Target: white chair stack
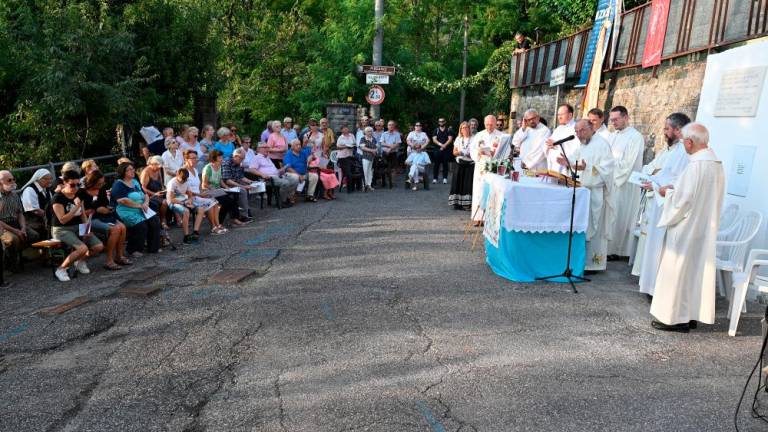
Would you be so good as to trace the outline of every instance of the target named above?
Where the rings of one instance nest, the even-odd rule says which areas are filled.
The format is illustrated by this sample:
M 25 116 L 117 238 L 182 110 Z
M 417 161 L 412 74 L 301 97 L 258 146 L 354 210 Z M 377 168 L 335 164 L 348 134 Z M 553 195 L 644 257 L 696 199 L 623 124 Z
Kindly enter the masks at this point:
M 755 211 L 751 211 L 737 218 L 733 226 L 721 235 L 719 234 L 716 243 L 716 267 L 721 289 L 721 294 L 725 294 L 725 287 L 731 287 L 731 274 L 744 271 L 744 262 L 748 251 L 749 245 L 757 234 L 762 224 L 762 213 Z
M 750 253 L 745 267 L 743 272 L 734 273 L 733 296 L 730 306 L 729 313 L 729 326 L 728 335 L 735 336 L 740 316 L 742 312 L 742 307 L 745 303 L 747 291 L 751 281 L 760 293 L 768 293 L 768 277 L 757 275 L 758 269 L 762 266 L 768 267 L 768 250 L 757 249 L 753 249 Z

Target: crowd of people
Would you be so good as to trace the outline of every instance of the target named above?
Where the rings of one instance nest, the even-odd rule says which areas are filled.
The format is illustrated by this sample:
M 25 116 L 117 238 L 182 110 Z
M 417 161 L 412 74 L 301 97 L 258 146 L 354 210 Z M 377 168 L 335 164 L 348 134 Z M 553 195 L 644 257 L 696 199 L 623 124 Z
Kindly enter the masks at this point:
M 526 110 L 514 135 L 502 132 L 503 123 L 491 114 L 484 118 L 482 131 L 474 118 L 460 124 L 456 134 L 443 117 L 429 136 L 417 121 L 407 134 L 399 132 L 396 121 L 361 119 L 354 133 L 349 125 L 341 125 L 338 137 L 324 119 L 310 119 L 306 128 L 294 126 L 291 117 L 268 122 L 254 150 L 251 136 L 239 136 L 236 127 L 202 127 L 202 139 L 196 127 L 184 127 L 178 135 L 166 127 L 161 139 L 142 148 L 140 165 L 125 158 L 118 160 L 117 177 L 110 187 L 96 161 L 64 165 L 58 178 L 46 169 L 37 170 L 18 196 L 12 172 L 0 170 L 0 240 L 12 254 L 41 239 L 52 238 L 64 244 L 69 252 L 54 274 L 61 281 L 68 281 L 73 271 L 88 274 L 87 258 L 105 252 L 105 269 L 118 270 L 145 253 L 158 253 L 171 223 L 181 228 L 185 245 L 198 243 L 203 220 L 210 224 L 210 235 L 220 235 L 252 221 L 248 191 L 263 191 L 269 183 L 283 207 L 291 207 L 301 195 L 308 202 L 337 199 L 337 190 L 373 192 L 376 178 L 393 188 L 393 171 L 402 168 L 406 173 L 406 186 L 415 190 L 452 179 L 447 203 L 457 209 L 470 210 L 473 223 L 480 226 L 484 216 L 479 204 L 487 161 L 506 160 L 531 175 L 543 172 L 569 174 L 569 164 L 578 171 L 581 184 L 590 190 L 589 223 L 586 235 L 586 272 L 604 271 L 609 260 L 635 255 L 633 274 L 639 276 L 640 291 L 652 297 L 653 325 L 662 330 L 686 331 L 697 322 L 714 322 L 714 241 L 722 198 L 723 168 L 708 146 L 708 130 L 681 113 L 669 114 L 663 132 L 667 144 L 651 163 L 643 166 L 644 138 L 630 123 L 627 108 L 615 105 L 607 115 L 613 131 L 607 130 L 604 111 L 592 108 L 585 119 L 575 120 L 573 107 L 565 103 L 557 109 L 557 126 L 551 131 L 535 109 Z M 639 186 L 629 180 L 635 171 L 644 173 L 646 181 Z M 633 241 L 639 220 L 640 242 Z M 704 241 L 695 248 L 691 241 Z

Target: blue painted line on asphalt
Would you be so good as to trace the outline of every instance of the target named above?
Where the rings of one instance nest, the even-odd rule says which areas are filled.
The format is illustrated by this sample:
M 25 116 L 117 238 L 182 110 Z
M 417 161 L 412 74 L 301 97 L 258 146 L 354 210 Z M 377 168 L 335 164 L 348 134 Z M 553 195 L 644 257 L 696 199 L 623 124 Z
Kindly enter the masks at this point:
M 432 412 L 423 401 L 417 401 L 416 406 L 428 423 L 430 427 L 433 432 L 445 432 L 445 429 L 441 423 L 437 420 Z
M 335 313 L 333 307 L 329 304 L 324 302 L 321 306 L 321 310 L 323 315 L 326 320 L 332 321 L 336 319 Z
M 0 336 L 0 341 L 3 341 L 9 339 L 22 333 L 29 329 L 31 326 L 30 324 L 25 322 L 17 327 L 8 331 Z
M 245 244 L 248 245 L 253 246 L 261 244 L 269 240 L 270 236 L 262 234 L 259 235 L 251 239 L 246 241 Z
M 269 227 L 262 233 L 245 242 L 246 245 L 258 245 L 271 240 L 274 236 L 278 235 L 282 235 L 290 232 L 295 229 L 295 225 L 290 224 L 286 225 Z

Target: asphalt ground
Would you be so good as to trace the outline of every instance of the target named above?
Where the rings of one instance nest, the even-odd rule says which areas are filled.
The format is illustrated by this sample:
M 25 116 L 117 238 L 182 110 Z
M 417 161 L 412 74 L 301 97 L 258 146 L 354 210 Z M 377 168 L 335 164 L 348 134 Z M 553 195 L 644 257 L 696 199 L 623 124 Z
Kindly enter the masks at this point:
M 337 202 L 303 203 L 285 210 L 256 210 L 256 222 L 220 237 L 204 236 L 201 244 L 142 258 L 135 265 L 116 273 L 101 270 L 102 257 L 92 263 L 93 273 L 63 284 L 54 280 L 51 270 L 32 263 L 24 274 L 10 276 L 12 286 L 0 289 L 0 431 L 664 431 L 732 431 L 733 413 L 742 387 L 760 349 L 760 305 L 750 304 L 750 313 L 742 318 L 738 338 L 727 337 L 726 300 L 719 298 L 717 323 L 685 334 L 668 334 L 650 328 L 649 306 L 624 262 L 611 262 L 608 271 L 579 286 L 580 294 L 573 294 L 567 285 L 550 283 L 517 284 L 494 275 L 485 264 L 481 247 L 473 252 L 462 238 L 468 213 L 447 207 L 448 186 L 434 185 L 430 191 L 389 190 L 339 195 Z M 160 288 L 152 297 L 129 297 L 118 292 L 128 279 L 135 286 Z M 230 274 L 237 268 L 255 272 L 240 282 L 219 282 L 210 278 L 221 271 Z M 44 310 L 80 297 L 88 302 L 60 314 L 46 314 Z M 767 430 L 764 423 L 751 419 L 745 406 L 740 417 L 741 430 Z

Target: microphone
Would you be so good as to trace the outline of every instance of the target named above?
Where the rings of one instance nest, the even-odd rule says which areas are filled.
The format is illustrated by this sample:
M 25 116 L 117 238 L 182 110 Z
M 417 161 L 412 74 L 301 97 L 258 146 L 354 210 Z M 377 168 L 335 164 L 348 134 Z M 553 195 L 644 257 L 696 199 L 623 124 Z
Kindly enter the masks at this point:
M 569 136 L 553 142 L 552 145 L 553 146 L 562 145 L 562 144 L 571 140 L 575 138 L 575 136 L 573 135 L 571 135 Z

